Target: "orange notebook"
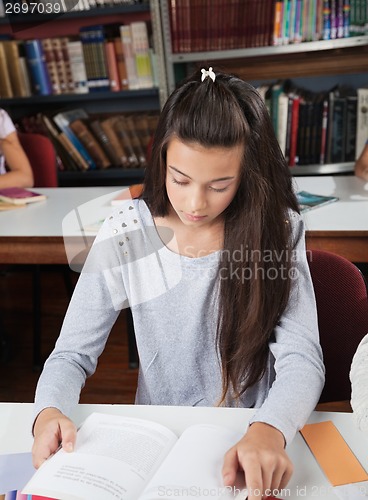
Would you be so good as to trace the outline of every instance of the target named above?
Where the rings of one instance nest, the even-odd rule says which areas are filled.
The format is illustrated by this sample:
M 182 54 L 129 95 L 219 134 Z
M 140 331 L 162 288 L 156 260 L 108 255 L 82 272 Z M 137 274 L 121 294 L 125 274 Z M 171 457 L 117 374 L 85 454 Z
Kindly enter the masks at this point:
M 332 421 L 327 421 L 318 423 L 305 425 L 300 431 L 307 444 L 325 475 L 329 481 L 333 486 L 337 486 L 359 482 L 368 480 L 368 475 Z

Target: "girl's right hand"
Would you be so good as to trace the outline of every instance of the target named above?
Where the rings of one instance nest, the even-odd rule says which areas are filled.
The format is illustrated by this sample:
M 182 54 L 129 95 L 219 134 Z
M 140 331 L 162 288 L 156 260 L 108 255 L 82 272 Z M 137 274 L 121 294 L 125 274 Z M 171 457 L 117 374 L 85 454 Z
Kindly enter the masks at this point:
M 72 421 L 55 408 L 47 408 L 39 413 L 35 422 L 34 429 L 34 441 L 32 449 L 33 465 L 37 468 L 54 453 L 55 453 L 60 446 L 67 452 L 73 451 L 76 438 L 76 427 Z

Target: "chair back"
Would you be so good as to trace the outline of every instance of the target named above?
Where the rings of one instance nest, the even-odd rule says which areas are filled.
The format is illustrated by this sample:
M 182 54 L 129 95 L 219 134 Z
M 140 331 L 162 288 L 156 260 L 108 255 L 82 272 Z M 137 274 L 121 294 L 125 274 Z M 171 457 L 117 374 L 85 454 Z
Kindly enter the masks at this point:
M 320 398 L 320 403 L 326 402 L 350 400 L 351 394 L 351 386 L 349 375 L 352 359 L 361 340 L 368 332 L 368 302 L 367 285 L 361 272 L 354 264 L 342 257 L 326 251 L 319 250 L 307 251 L 307 256 L 315 292 L 321 345 L 323 353 L 326 372 L 326 378 L 325 385 Z
M 34 177 L 34 187 L 58 187 L 58 181 L 56 159 L 56 153 L 53 145 L 50 139 L 44 135 L 33 133 L 18 133 L 19 140 L 30 162 Z

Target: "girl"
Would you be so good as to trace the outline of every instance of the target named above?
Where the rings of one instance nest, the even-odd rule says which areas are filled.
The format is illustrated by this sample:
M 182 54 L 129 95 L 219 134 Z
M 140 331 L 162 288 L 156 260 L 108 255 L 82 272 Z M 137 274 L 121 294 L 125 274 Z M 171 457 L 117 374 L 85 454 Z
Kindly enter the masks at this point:
M 211 68 L 189 78 L 171 95 L 163 109 L 153 143 L 151 165 L 147 170 L 143 193 L 139 200 L 128 201 L 108 218 L 96 239 L 79 280 L 55 349 L 46 363 L 36 391 L 34 461 L 37 467 L 61 444 L 66 450 L 74 448 L 75 427 L 67 417 L 76 403 L 86 377 L 93 373 L 111 328 L 120 310 L 128 305 L 132 310 L 140 362 L 140 368 L 136 402 L 141 404 L 257 407 L 245 437 L 229 451 L 224 459 L 223 476 L 225 485 L 232 485 L 238 468 L 243 469 L 249 491 L 283 488 L 290 478 L 292 467 L 284 449 L 315 407 L 324 384 L 324 371 L 318 336 L 315 300 L 305 253 L 304 231 L 288 169 L 277 142 L 266 107 L 254 88 L 234 76 L 213 72 Z
M 0 175 L 0 188 L 15 187 L 33 187 L 33 173 L 28 159 L 19 141 L 17 133 L 13 123 L 7 112 L 0 108 Z
M 356 161 L 354 167 L 354 171 L 356 176 L 364 180 L 364 181 L 368 181 L 368 141 L 364 146 L 364 147 L 360 155 Z
M 355 422 L 358 428 L 365 432 L 368 432 L 368 333 L 362 340 L 358 346 L 352 361 L 350 376 L 352 390 L 351 399 L 351 405 Z

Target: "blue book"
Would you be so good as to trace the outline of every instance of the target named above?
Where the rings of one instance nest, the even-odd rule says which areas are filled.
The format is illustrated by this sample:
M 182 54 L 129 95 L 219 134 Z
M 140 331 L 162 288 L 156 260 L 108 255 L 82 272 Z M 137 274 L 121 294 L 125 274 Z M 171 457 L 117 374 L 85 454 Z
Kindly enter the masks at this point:
M 339 198 L 334 196 L 329 196 L 313 194 L 305 191 L 301 191 L 297 193 L 297 198 L 299 205 L 299 207 L 302 214 L 312 209 L 338 201 Z
M 37 39 L 32 40 L 27 40 L 24 42 L 24 46 L 27 63 L 29 70 L 32 84 L 35 94 L 40 95 L 52 95 L 52 86 L 47 69 L 46 62 L 41 40 Z
M 67 137 L 72 143 L 87 163 L 90 169 L 96 169 L 96 165 L 85 147 L 68 125 L 75 119 L 82 119 L 89 116 L 82 110 L 72 110 L 70 111 L 61 112 L 53 116 L 53 120 L 59 128 Z

